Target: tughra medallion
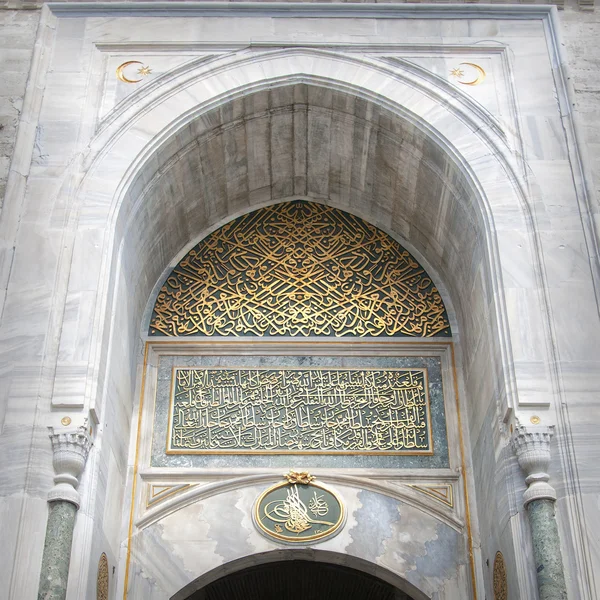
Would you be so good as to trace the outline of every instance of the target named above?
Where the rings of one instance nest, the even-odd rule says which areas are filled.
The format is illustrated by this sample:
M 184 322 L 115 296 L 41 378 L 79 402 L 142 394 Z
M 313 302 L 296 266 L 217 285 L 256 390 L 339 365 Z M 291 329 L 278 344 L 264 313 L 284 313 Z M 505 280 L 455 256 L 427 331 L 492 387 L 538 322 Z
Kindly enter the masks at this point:
M 321 541 L 338 533 L 345 521 L 345 511 L 341 498 L 327 487 L 315 482 L 315 478 L 306 472 L 300 473 L 291 471 L 285 476 L 286 480 L 274 485 L 261 494 L 256 502 L 254 510 L 254 521 L 259 530 L 266 536 L 280 541 L 297 544 Z

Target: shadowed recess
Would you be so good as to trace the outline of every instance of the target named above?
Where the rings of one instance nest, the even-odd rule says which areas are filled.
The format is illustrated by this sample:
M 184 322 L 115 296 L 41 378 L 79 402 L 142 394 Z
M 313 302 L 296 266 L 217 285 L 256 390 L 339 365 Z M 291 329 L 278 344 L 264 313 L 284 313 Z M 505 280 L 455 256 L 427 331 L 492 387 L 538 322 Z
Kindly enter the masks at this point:
M 249 568 L 222 578 L 189 596 L 187 600 L 367 600 L 412 600 L 412 598 L 388 583 L 362 572 L 344 566 L 305 561 L 283 561 Z
M 446 310 L 440 294 L 428 275 L 410 253 L 388 235 L 360 218 L 340 210 L 312 202 L 297 200 L 260 209 L 232 221 L 211 234 L 191 250 L 173 270 L 159 292 L 151 318 L 149 334 L 154 336 L 219 335 L 248 336 L 397 336 L 420 337 L 449 336 L 451 332 Z

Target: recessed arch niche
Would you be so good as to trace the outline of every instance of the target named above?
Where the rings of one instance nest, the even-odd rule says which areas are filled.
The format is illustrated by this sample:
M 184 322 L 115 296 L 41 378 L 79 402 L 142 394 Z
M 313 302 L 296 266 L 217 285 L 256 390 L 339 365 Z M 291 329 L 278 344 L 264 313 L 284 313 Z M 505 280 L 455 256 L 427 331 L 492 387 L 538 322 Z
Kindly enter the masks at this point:
M 197 117 L 161 146 L 138 171 L 126 193 L 117 220 L 117 233 L 122 236 L 119 290 L 130 291 L 125 304 L 117 306 L 115 323 L 135 337 L 140 323 L 144 342 L 151 348 L 163 347 L 166 341 L 146 335 L 157 296 L 172 270 L 199 244 L 227 224 L 266 207 L 281 206 L 291 202 L 305 202 L 341 210 L 385 232 L 405 248 L 431 278 L 442 297 L 455 339 L 472 340 L 462 353 L 467 370 L 475 366 L 465 383 L 477 389 L 481 375 L 478 367 L 498 353 L 493 321 L 488 316 L 495 307 L 487 261 L 489 231 L 472 181 L 457 161 L 423 127 L 362 96 L 313 84 L 282 85 L 236 97 Z M 464 509 L 465 497 L 456 487 L 458 480 L 454 474 L 448 489 L 409 492 L 424 502 L 434 504 L 442 495 L 446 504 L 434 514 Z M 156 469 L 150 448 L 140 450 L 138 464 L 151 497 L 153 486 L 162 490 L 156 496 L 187 494 L 185 485 L 171 487 L 143 472 L 143 465 Z M 142 513 L 140 533 L 161 520 L 161 507 L 148 504 Z M 447 440 L 456 455 L 441 468 L 458 467 L 458 423 L 456 414 Z M 208 354 L 201 336 L 193 335 L 186 342 Z M 227 357 L 227 349 L 212 338 L 209 351 Z M 148 351 L 148 373 L 155 373 L 156 357 Z M 139 413 L 143 422 L 148 419 L 149 395 Z M 185 459 L 181 464 L 197 470 L 200 463 Z M 309 355 L 314 349 L 305 345 L 300 354 Z M 265 463 L 254 462 L 255 468 L 272 468 Z M 450 357 L 441 368 L 452 371 Z M 462 590 L 471 587 L 462 574 Z M 144 386 L 145 394 L 155 391 L 151 384 Z M 244 487 L 231 482 L 231 490 Z M 211 468 L 226 464 L 224 458 Z M 134 546 L 131 556 L 140 557 Z M 200 477 L 193 485 L 202 485 Z

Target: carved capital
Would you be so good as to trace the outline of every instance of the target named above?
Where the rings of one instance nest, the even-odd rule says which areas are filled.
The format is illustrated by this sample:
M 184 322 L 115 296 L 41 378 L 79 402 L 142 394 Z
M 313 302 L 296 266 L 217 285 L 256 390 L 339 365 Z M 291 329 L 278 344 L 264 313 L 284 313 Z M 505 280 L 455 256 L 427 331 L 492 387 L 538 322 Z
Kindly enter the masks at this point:
M 525 481 L 528 487 L 524 494 L 524 505 L 526 506 L 534 500 L 543 499 L 556 500 L 556 491 L 549 483 L 548 467 L 551 459 L 550 450 L 550 442 L 554 432 L 554 426 L 543 426 L 525 427 L 519 424 L 515 428 L 512 438 L 512 445 L 517 457 L 520 466 L 526 476 Z
M 91 445 L 91 441 L 86 427 L 82 426 L 75 429 L 55 431 L 53 427 L 49 428 L 53 452 L 53 465 L 55 473 L 54 481 L 55 485 L 50 491 L 48 497 L 48 502 L 59 501 L 67 501 L 79 508 L 80 502 L 80 497 L 77 491 L 79 484 L 79 478 L 84 469 Z

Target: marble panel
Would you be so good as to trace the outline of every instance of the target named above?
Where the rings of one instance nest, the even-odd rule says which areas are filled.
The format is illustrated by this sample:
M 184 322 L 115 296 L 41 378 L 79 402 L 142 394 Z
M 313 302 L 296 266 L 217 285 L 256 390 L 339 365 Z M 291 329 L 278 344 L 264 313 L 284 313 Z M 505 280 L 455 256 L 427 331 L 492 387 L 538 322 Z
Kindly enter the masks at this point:
M 444 468 L 449 466 L 449 457 L 440 360 L 436 358 L 397 357 L 375 358 L 370 357 L 352 358 L 309 356 L 300 357 L 286 356 L 271 357 L 267 356 L 204 356 L 170 357 L 161 357 L 158 375 L 152 441 L 152 452 L 151 465 L 158 467 L 218 468 L 227 467 L 276 467 L 287 468 L 293 464 L 295 468 L 311 467 L 362 468 Z M 165 454 L 165 449 L 169 422 L 168 417 L 172 370 L 176 366 L 187 366 L 240 368 L 273 366 L 278 368 L 295 367 L 387 368 L 426 367 L 428 371 L 434 456 L 372 456 L 356 454 L 352 455 L 242 455 Z
M 358 557 L 382 568 L 411 583 L 429 597 L 439 600 L 460 597 L 468 587 L 467 579 L 461 576 L 467 561 L 466 547 L 460 533 L 421 510 L 385 496 L 345 486 L 336 486 L 347 508 L 347 523 L 338 535 L 313 547 L 330 555 L 332 560 L 344 564 L 348 560 L 344 555 Z M 241 558 L 281 550 L 281 545 L 260 535 L 252 522 L 250 514 L 254 500 L 264 488 L 251 485 L 180 509 L 137 533 L 133 540 L 131 580 L 129 588 L 131 597 L 139 598 L 137 588 L 143 589 L 143 580 L 149 580 L 165 594 L 172 594 L 186 583 L 215 568 Z M 262 558 L 257 556 L 252 560 L 257 564 Z

